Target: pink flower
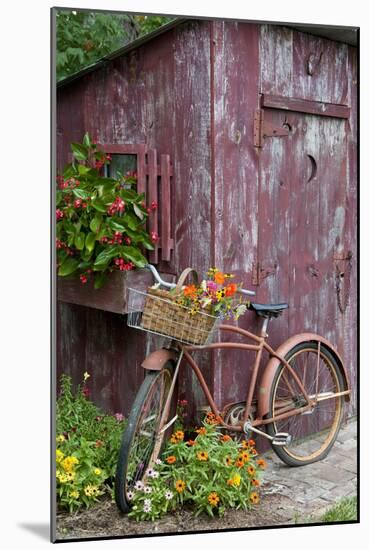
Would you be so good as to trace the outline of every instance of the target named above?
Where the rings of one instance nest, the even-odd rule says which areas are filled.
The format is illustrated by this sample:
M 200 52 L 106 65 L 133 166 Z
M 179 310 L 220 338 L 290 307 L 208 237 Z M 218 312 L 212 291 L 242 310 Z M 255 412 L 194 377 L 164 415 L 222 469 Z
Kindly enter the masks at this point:
M 61 220 L 64 216 L 63 210 L 62 212 L 60 209 L 57 209 L 56 212 L 56 214 L 57 222 L 60 218 Z
M 159 236 L 158 235 L 155 231 L 151 231 L 150 235 L 151 237 L 151 239 L 154 243 L 158 241 L 159 240 Z
M 114 415 L 117 421 L 123 421 L 124 419 L 124 415 L 121 413 L 117 413 Z
M 217 284 L 213 281 L 207 281 L 207 289 L 214 292 L 217 290 Z

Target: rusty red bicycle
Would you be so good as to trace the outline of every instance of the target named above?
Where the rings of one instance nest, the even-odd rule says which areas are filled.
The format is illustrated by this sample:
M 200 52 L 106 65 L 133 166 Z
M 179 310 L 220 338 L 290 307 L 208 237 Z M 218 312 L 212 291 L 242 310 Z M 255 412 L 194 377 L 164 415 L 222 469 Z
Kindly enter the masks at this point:
M 207 341 L 202 345 L 194 345 L 179 336 L 171 339 L 167 346 L 150 354 L 142 363 L 146 375 L 134 401 L 122 439 L 115 479 L 115 498 L 118 506 L 122 512 L 129 512 L 130 506 L 127 494 L 138 480 L 144 479 L 147 471 L 159 456 L 177 418 L 176 410 L 178 373 L 184 361 L 188 363 L 198 380 L 211 410 L 220 419 L 219 428 L 248 438 L 253 433 L 268 439 L 279 458 L 290 466 L 302 466 L 322 459 L 328 454 L 336 439 L 341 425 L 345 400 L 349 400 L 351 392 L 347 374 L 341 358 L 330 342 L 320 335 L 306 332 L 292 336 L 275 350 L 267 342 L 269 321 L 278 317 L 288 308 L 288 304 L 259 304 L 250 302 L 249 310 L 263 319 L 260 334 L 255 334 L 233 325 L 215 323 Z M 217 406 L 202 373 L 191 352 L 211 349 L 241 349 L 255 354 L 249 387 L 245 389 L 245 401 L 227 404 L 221 411 Z M 142 323 L 142 311 L 146 293 L 131 289 L 131 297 L 127 323 L 133 327 L 157 333 Z M 223 342 L 220 337 L 225 332 L 242 336 L 247 342 Z M 175 285 L 164 281 L 153 266 L 148 265 L 154 276 L 157 284 L 172 289 Z M 263 352 L 269 354 L 269 360 L 257 385 Z M 254 296 L 253 291 L 238 289 L 247 296 Z M 210 341 L 214 335 L 218 335 L 218 341 Z

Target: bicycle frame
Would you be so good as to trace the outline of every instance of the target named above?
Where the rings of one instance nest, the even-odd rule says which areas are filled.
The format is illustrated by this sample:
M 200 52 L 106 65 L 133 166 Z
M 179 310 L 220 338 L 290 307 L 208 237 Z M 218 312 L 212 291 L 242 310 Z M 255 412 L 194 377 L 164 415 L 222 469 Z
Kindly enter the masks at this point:
M 261 358 L 264 351 L 268 352 L 271 357 L 276 359 L 285 366 L 291 374 L 305 399 L 307 405 L 297 408 L 292 408 L 288 405 L 282 409 L 274 416 L 266 418 L 259 415 L 250 421 L 252 427 L 261 426 L 301 414 L 312 409 L 317 402 L 307 394 L 304 384 L 287 361 L 266 342 L 268 336 L 267 331 L 269 319 L 266 318 L 259 336 L 241 328 L 230 325 L 219 325 L 219 330 L 236 333 L 252 340 L 253 344 L 233 342 L 218 342 L 200 346 L 194 345 L 183 345 L 176 342 L 177 364 L 173 382 L 164 410 L 163 418 L 167 417 L 173 390 L 182 358 L 186 360 L 194 372 L 201 386 L 212 412 L 219 417 L 219 424 L 228 430 L 244 432 L 244 423 L 249 421 L 251 409 L 256 387 L 256 383 L 261 363 Z M 222 417 L 199 367 L 189 352 L 203 350 L 212 350 L 214 349 L 238 349 L 256 352 L 250 384 L 246 395 L 244 417 L 241 425 L 230 425 L 223 421 Z M 346 391 L 330 395 L 329 397 L 323 397 L 323 399 L 338 397 L 340 395 L 348 396 L 351 390 L 347 389 Z M 320 350 L 320 342 L 318 342 L 317 367 L 319 370 Z M 163 432 L 171 423 L 159 426 Z

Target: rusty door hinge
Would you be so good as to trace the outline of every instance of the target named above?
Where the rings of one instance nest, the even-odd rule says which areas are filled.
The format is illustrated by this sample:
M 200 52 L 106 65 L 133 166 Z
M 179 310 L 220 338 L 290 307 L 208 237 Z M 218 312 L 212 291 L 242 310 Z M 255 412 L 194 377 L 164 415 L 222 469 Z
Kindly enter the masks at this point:
M 264 109 L 256 109 L 254 115 L 254 146 L 259 148 L 263 147 L 264 143 L 264 139 L 268 137 L 281 137 L 289 135 L 289 129 L 286 127 L 282 127 L 274 125 L 267 121 L 265 121 L 264 114 Z
M 274 266 L 269 267 L 265 268 L 258 262 L 253 264 L 252 271 L 252 284 L 258 286 L 259 286 L 264 279 L 276 273 L 277 265 L 278 264 L 274 264 Z
M 337 301 L 338 307 L 341 313 L 344 314 L 348 306 L 350 296 L 351 284 L 352 263 L 352 259 L 353 255 L 351 251 L 346 252 L 348 253 L 334 254 L 335 270 L 335 284 Z

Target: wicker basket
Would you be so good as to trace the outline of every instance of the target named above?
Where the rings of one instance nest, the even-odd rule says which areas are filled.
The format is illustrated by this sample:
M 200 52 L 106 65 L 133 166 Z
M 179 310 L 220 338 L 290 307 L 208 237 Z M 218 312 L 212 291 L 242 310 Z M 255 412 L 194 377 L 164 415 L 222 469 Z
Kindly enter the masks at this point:
M 148 288 L 140 325 L 142 329 L 161 334 L 188 344 L 202 345 L 208 342 L 215 326 L 217 318 L 204 312 L 200 311 L 194 314 L 190 314 L 190 309 L 175 302 L 181 291 L 184 282 L 189 273 L 194 270 L 187 268 L 181 275 L 175 288 L 172 292 L 153 288 Z

